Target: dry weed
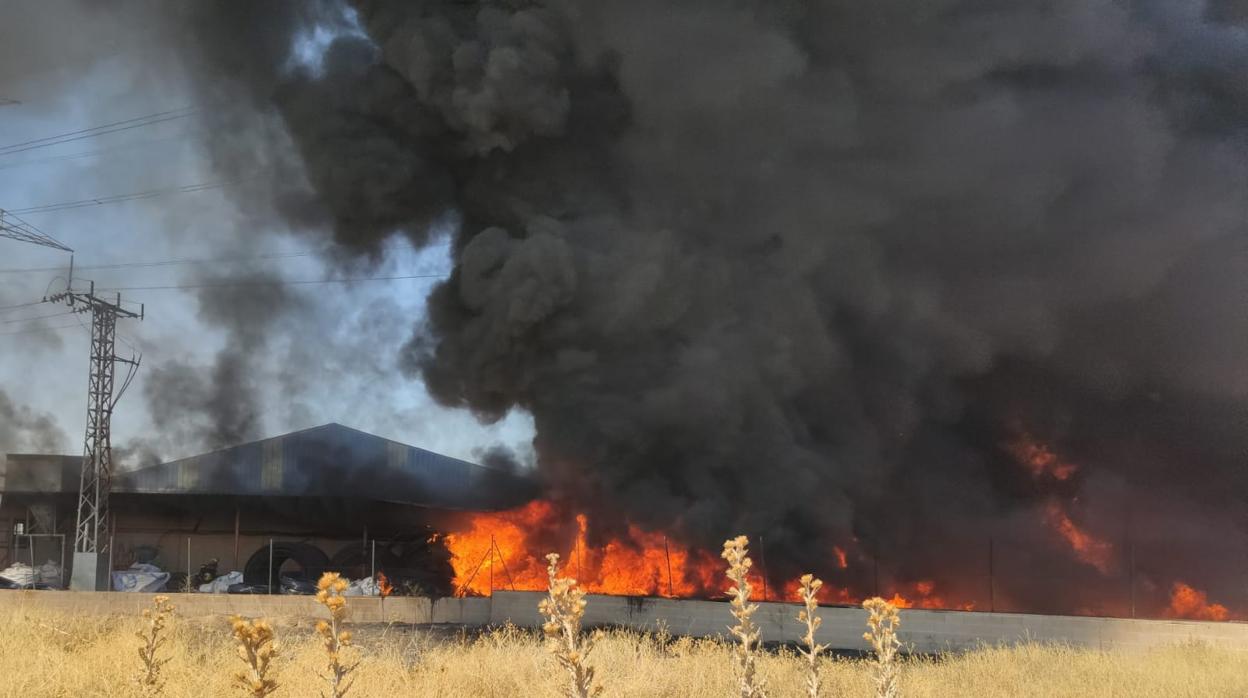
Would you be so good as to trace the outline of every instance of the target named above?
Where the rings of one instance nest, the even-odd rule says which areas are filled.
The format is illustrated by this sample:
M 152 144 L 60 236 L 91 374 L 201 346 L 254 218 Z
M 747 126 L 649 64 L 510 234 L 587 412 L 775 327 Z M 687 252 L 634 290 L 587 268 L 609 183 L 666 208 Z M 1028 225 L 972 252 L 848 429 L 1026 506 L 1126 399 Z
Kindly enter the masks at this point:
M 878 596 L 864 601 L 863 606 L 869 613 L 868 622 L 868 631 L 863 636 L 871 645 L 875 653 L 873 672 L 877 698 L 897 698 L 900 694 L 898 684 L 898 667 L 896 656 L 901 644 L 896 632 L 901 623 L 898 608 Z
M 580 633 L 580 624 L 586 604 L 584 600 L 585 592 L 576 586 L 576 579 L 557 577 L 558 554 L 547 554 L 548 564 L 549 595 L 539 603 L 539 610 L 547 618 L 542 628 L 548 640 L 549 649 L 568 674 L 569 680 L 565 694 L 570 698 L 588 698 L 599 695 L 603 687 L 594 685 L 594 669 L 587 664 L 587 659 L 593 648 L 593 641 Z
M 346 610 L 346 599 L 344 595 L 349 585 L 338 573 L 326 572 L 319 581 L 316 601 L 327 608 L 330 614 L 330 621 L 319 620 L 315 629 L 322 639 L 325 650 L 328 655 L 327 673 L 324 677 L 329 687 L 329 698 L 341 698 L 346 695 L 353 682 L 347 678 L 358 665 L 358 661 L 348 664 L 343 661 L 344 650 L 350 647 L 352 639 L 350 630 L 340 630 Z
M 798 648 L 807 663 L 806 682 L 806 691 L 809 698 L 818 698 L 821 686 L 818 662 L 819 656 L 827 647 L 815 642 L 815 634 L 823 621 L 817 614 L 818 607 L 817 594 L 823 583 L 811 574 L 805 574 L 800 579 L 800 593 L 805 608 L 798 613 L 798 620 L 806 625 L 806 632 L 802 639 L 804 648 Z
M 237 649 L 238 655 L 248 666 L 246 671 L 237 672 L 234 676 L 235 684 L 254 698 L 263 698 L 273 693 L 277 689 L 278 683 L 269 676 L 272 660 L 278 653 L 273 630 L 271 624 L 264 620 L 248 620 L 235 616 L 231 620 L 233 634 L 238 643 Z
M 162 634 L 174 608 L 169 602 L 169 596 L 160 595 L 153 598 L 153 608 L 143 610 L 142 615 L 145 622 L 143 630 L 136 632 L 136 636 L 144 642 L 137 650 L 143 666 L 136 680 L 143 695 L 155 696 L 161 693 L 164 683 L 160 675 L 161 668 L 171 660 L 167 657 L 162 659 L 157 657 L 157 653 L 168 639 Z
M 747 579 L 752 562 L 748 555 L 748 540 L 744 535 L 725 541 L 722 556 L 728 563 L 727 575 L 734 585 L 728 590 L 732 614 L 738 622 L 729 630 L 738 640 L 734 653 L 739 691 L 741 698 L 762 698 L 766 696 L 764 681 L 757 675 L 756 656 L 761 639 L 760 630 L 752 621 L 752 616 L 759 606 L 750 602 L 751 585 Z

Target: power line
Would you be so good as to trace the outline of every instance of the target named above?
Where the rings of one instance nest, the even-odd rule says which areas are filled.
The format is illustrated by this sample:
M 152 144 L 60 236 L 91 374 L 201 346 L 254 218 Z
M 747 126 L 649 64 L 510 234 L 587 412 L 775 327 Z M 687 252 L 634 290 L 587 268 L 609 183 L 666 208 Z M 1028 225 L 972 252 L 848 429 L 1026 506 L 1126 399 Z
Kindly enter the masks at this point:
M 0 336 L 9 336 L 43 332 L 53 332 L 67 329 L 80 328 L 86 329 L 81 324 L 75 323 L 49 327 L 41 327 L 29 328 L 15 331 L 5 332 L 0 332 Z
M 34 321 L 60 317 L 75 314 L 77 311 L 65 311 L 57 313 L 39 316 L 35 316 L 23 318 L 18 318 L 0 321 L 0 324 L 12 324 L 22 322 Z
M 11 144 L 6 146 L 0 146 L 0 156 L 13 154 L 109 134 L 184 118 L 198 112 L 198 107 L 183 107 L 183 108 L 154 113 L 101 125 Z
M 65 251 L 72 253 L 72 249 L 64 245 L 26 221 L 11 212 L 0 208 L 0 237 L 31 243 Z
M 235 180 L 229 180 L 221 182 L 200 183 L 160 189 L 155 189 L 132 193 L 48 204 L 18 209 L 7 210 L 8 213 L 19 214 L 31 214 L 46 213 L 137 200 L 152 198 L 169 194 L 197 192 L 220 188 Z
M 181 141 L 192 135 L 196 135 L 194 131 L 167 137 L 131 142 L 112 147 L 33 159 L 21 160 L 14 162 L 0 164 L 0 170 L 12 169 L 25 166 L 84 158 L 107 153 L 133 149 L 168 142 Z
M 177 290 L 211 288 L 242 287 L 261 287 L 345 283 L 418 279 L 445 278 L 449 275 L 444 274 L 422 274 L 347 278 L 312 280 L 294 280 L 214 283 L 175 285 L 118 287 L 99 288 L 98 291 L 131 291 L 154 290 Z
M 0 306 L 0 311 L 29 307 L 39 305 L 48 302 L 45 300 L 36 301 L 5 306 Z
M 75 270 L 107 270 L 129 268 L 145 268 L 187 265 L 242 262 L 263 260 L 307 257 L 319 253 L 311 251 L 300 251 L 302 252 L 276 253 L 234 257 L 193 259 L 189 258 L 108 264 L 104 265 L 86 265 L 76 266 Z M 52 272 L 66 270 L 66 265 L 51 267 L 25 268 L 0 268 L 0 274 Z

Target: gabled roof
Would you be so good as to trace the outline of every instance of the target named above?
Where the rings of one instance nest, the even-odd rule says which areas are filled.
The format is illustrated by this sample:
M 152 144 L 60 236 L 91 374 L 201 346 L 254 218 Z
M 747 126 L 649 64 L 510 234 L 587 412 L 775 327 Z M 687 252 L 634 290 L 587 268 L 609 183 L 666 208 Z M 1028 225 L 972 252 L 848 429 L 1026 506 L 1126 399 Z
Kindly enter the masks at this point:
M 517 475 L 410 446 L 333 423 L 199 455 L 115 474 L 113 492 L 253 496 L 338 497 L 368 499 L 442 508 L 489 509 L 529 488 L 525 480 Z

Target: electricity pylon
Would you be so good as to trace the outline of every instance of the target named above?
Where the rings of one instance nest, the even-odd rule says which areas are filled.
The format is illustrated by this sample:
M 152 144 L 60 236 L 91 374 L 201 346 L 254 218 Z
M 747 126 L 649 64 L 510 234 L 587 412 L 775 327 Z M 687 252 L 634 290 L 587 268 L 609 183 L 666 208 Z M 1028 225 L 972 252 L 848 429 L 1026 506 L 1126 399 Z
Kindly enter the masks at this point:
M 143 305 L 137 313 L 122 307 L 120 293 L 113 299 L 102 298 L 95 293 L 94 281 L 88 293 L 75 292 L 70 288 L 46 299 L 51 302 L 65 301 L 75 312 L 91 312 L 92 320 L 87 422 L 83 462 L 81 469 L 72 574 L 70 588 L 76 590 L 108 590 L 107 554 L 109 543 L 109 499 L 113 470 L 111 447 L 111 418 L 115 405 L 137 371 L 141 357 L 122 358 L 115 355 L 116 323 L 119 318 L 143 320 Z M 114 391 L 116 363 L 129 364 L 130 370 L 119 391 Z

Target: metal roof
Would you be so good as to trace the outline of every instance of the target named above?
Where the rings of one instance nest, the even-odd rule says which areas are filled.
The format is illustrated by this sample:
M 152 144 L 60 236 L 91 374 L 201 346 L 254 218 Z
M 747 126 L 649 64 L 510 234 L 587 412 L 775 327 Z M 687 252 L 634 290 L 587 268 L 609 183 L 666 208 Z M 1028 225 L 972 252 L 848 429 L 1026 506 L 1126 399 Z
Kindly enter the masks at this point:
M 333 423 L 187 458 L 116 473 L 113 482 L 114 493 L 292 497 L 357 498 L 431 507 L 461 509 L 489 509 L 504 505 L 530 489 L 529 481 L 513 473 L 453 458 Z M 15 466 L 35 467 L 46 461 L 47 457 L 9 456 L 9 485 L 32 479 L 15 473 Z M 61 478 L 61 491 L 77 491 L 77 476 Z M 49 491 L 45 486 L 33 491 Z

